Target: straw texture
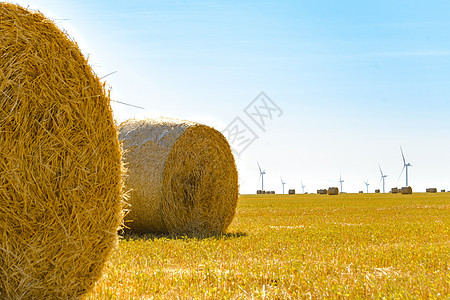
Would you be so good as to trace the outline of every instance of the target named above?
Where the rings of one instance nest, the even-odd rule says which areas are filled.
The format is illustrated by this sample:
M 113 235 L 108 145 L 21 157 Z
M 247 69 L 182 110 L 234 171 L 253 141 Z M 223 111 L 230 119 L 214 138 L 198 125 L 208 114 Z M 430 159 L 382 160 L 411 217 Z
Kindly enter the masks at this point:
M 234 159 L 229 144 L 220 132 L 210 127 L 191 122 L 168 119 L 148 120 L 128 120 L 120 125 L 119 138 L 123 143 L 125 154 L 125 162 L 129 173 L 126 182 L 126 187 L 131 190 L 129 202 L 131 206 L 131 212 L 127 215 L 125 225 L 130 227 L 132 231 L 139 232 L 168 233 L 179 235 L 201 236 L 224 233 L 234 217 L 238 198 L 238 176 Z
M 100 276 L 104 264 L 117 242 L 117 230 L 120 225 L 122 216 L 122 172 L 121 153 L 108 96 L 75 43 L 52 22 L 39 13 L 30 11 L 9 3 L 0 3 L 0 299 L 79 299 L 89 290 Z

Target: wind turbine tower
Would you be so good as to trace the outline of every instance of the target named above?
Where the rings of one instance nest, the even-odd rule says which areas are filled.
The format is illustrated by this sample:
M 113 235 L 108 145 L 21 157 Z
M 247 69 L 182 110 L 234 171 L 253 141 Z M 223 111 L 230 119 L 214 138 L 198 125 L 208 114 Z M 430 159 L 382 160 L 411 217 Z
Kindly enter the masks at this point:
M 382 171 L 380 164 L 379 167 L 381 175 L 381 179 L 383 183 L 383 193 L 385 193 L 385 178 L 389 175 L 385 175 Z
M 264 176 L 266 173 L 266 171 L 261 169 L 261 168 L 258 162 L 257 162 L 260 174 L 261 182 L 262 185 L 261 190 L 264 191 L 263 183 L 264 181 Z
M 403 170 L 407 169 L 406 170 L 406 184 L 407 188 L 409 186 L 408 183 L 408 167 L 409 167 L 413 166 L 409 163 L 406 163 L 406 158 L 405 160 L 404 154 L 402 148 L 403 147 L 400 147 L 404 165 L 401 173 L 400 176 L 400 178 L 403 172 Z
M 285 183 L 281 177 L 280 176 L 282 186 L 283 188 L 283 195 L 284 193 L 284 186 L 286 183 L 286 181 Z
M 342 183 L 345 181 L 341 179 L 343 178 L 342 177 L 340 173 L 340 181 L 339 179 L 340 186 L 340 190 L 341 194 L 343 192 Z
M 369 192 L 369 186 L 370 184 L 368 182 L 368 180 L 363 182 L 366 184 L 367 192 L 368 194 Z
M 301 180 L 302 191 L 303 195 L 305 192 L 304 190 L 305 186 Z

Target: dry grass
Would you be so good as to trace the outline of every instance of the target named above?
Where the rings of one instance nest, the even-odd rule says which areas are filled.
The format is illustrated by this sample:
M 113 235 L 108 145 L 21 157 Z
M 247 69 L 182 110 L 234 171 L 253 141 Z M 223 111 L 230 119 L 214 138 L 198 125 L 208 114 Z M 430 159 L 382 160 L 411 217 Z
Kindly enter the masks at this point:
M 90 299 L 265 299 L 368 299 L 448 299 L 450 292 L 450 194 L 415 194 L 411 195 L 373 194 L 341 194 L 336 196 L 316 195 L 243 195 L 240 199 L 236 217 L 229 230 L 231 234 L 204 239 L 174 238 L 162 235 L 129 235 L 120 242 L 119 250 L 115 253 L 103 278 L 89 295 Z
M 39 13 L 31 12 L 15 5 L 1 2 L 0 10 L 0 299 L 75 299 L 88 292 L 101 275 L 104 265 L 117 241 L 117 231 L 122 215 L 122 174 L 121 155 L 117 135 L 107 94 L 75 43 L 52 22 Z
M 123 144 L 126 152 L 125 159 L 129 173 L 125 184 L 130 191 L 130 212 L 126 218 L 126 224 L 135 232 L 167 233 L 200 236 L 219 234 L 225 231 L 234 217 L 238 198 L 238 180 L 235 162 L 228 143 L 221 133 L 210 127 L 192 122 L 169 119 L 130 120 L 121 124 L 119 137 Z

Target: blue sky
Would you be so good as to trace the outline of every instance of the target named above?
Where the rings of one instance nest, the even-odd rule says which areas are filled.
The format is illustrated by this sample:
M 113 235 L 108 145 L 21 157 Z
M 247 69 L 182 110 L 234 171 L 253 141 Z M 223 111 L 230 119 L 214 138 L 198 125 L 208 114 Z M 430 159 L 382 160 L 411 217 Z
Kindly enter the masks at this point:
M 308 192 L 338 184 L 340 172 L 344 180 L 344 191 L 355 192 L 366 189 L 363 180 L 369 180 L 371 190 L 380 187 L 379 162 L 389 176 L 386 180 L 387 188 L 404 185 L 404 178 L 398 180 L 402 167 L 400 148 L 402 144 L 407 159 L 413 166 L 410 170 L 410 183 L 416 191 L 431 187 L 450 189 L 450 145 L 448 134 L 450 127 L 450 2 L 445 1 L 134 1 L 83 1 L 30 0 L 18 1 L 21 5 L 36 9 L 53 19 L 77 41 L 83 53 L 89 56 L 95 71 L 101 76 L 117 71 L 105 79 L 112 89 L 113 99 L 145 107 L 141 110 L 114 103 L 113 108 L 118 122 L 134 117 L 140 118 L 164 116 L 198 121 L 222 130 L 237 116 L 245 117 L 243 110 L 262 90 L 283 110 L 283 115 L 270 121 L 265 132 L 257 131 L 259 138 L 237 158 L 242 193 L 253 193 L 258 187 L 257 160 L 266 171 L 265 189 L 281 192 L 280 175 L 287 183 L 286 187 L 301 190 L 300 181 L 304 182 Z

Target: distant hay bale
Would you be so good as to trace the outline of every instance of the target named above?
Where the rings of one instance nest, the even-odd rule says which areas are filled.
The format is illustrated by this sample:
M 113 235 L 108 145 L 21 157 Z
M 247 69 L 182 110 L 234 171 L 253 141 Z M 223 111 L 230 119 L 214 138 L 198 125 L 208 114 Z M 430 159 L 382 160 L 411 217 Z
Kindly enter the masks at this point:
M 444 193 L 447 191 L 444 189 L 442 189 L 441 192 Z
M 289 189 L 288 194 L 290 195 L 294 195 L 295 193 L 295 189 Z
M 363 191 L 359 191 L 359 193 L 365 193 Z
M 327 194 L 330 195 L 338 195 L 339 193 L 339 189 L 336 187 L 329 187 L 327 191 Z
M 408 187 L 403 187 L 400 189 L 400 193 L 403 194 L 412 194 L 412 189 L 409 185 Z
M 122 172 L 121 153 L 109 99 L 104 88 L 75 43 L 52 22 L 39 13 L 30 11 L 13 4 L 0 2 L 0 188 L 0 299 L 77 299 L 90 290 L 100 277 L 105 263 L 117 242 L 117 232 L 122 216 Z
M 168 119 L 129 120 L 119 125 L 119 138 L 123 144 L 128 175 L 125 186 L 131 190 L 129 201 L 131 205 L 129 214 L 126 216 L 125 225 L 135 232 L 164 233 L 199 236 L 224 233 L 234 217 L 238 199 L 238 175 L 234 159 L 229 144 L 223 135 L 213 128 L 192 122 Z
M 376 193 L 380 193 L 380 189 L 376 189 L 375 192 Z
M 427 188 L 426 191 L 428 193 L 437 193 L 437 188 Z
M 262 194 L 262 190 L 257 190 L 257 194 Z
M 326 195 L 328 191 L 326 190 L 328 189 L 319 189 L 318 191 L 317 189 L 317 194 Z
M 391 193 L 394 194 L 395 194 L 399 193 L 399 189 L 396 187 L 395 187 L 391 189 Z

